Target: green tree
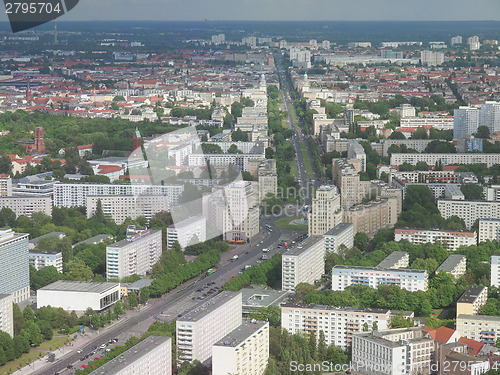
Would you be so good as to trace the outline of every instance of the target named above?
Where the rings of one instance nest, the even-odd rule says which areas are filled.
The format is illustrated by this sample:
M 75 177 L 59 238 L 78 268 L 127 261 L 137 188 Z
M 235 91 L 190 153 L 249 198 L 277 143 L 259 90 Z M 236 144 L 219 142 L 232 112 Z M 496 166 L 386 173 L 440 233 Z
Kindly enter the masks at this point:
M 412 165 L 406 162 L 401 165 L 400 164 L 398 170 L 401 171 L 414 171 L 414 169 Z
M 483 188 L 482 186 L 477 184 L 471 183 L 461 184 L 460 189 L 464 195 L 466 200 L 482 200 L 484 199 Z
M 479 126 L 475 134 L 473 135 L 477 138 L 484 138 L 489 139 L 490 135 L 490 131 L 488 127 L 489 126 L 482 125 L 480 126 Z
M 35 315 L 33 311 L 29 305 L 28 305 L 24 308 L 23 313 L 24 321 L 26 322 L 31 321 L 35 321 Z
M 248 134 L 243 132 L 240 127 L 231 134 L 231 140 L 234 142 L 239 142 L 237 141 L 246 142 L 248 141 Z
M 422 161 L 418 161 L 416 165 L 416 169 L 420 171 L 428 171 L 429 169 L 429 167 L 427 163 Z
M 367 250 L 368 246 L 369 240 L 368 236 L 364 233 L 358 232 L 354 237 L 354 246 L 360 250 L 363 251 Z
M 132 307 L 137 307 L 138 305 L 138 298 L 136 293 L 134 292 L 136 291 L 132 291 L 129 295 L 128 297 L 129 305 Z
M 44 340 L 48 341 L 52 339 L 53 335 L 53 332 L 52 325 L 48 322 L 44 320 L 40 320 L 36 322 L 36 323 L 40 329 L 42 335 Z
M 94 276 L 92 270 L 81 260 L 76 259 L 69 261 L 65 267 L 65 273 L 71 280 L 78 281 L 92 281 Z
M 12 163 L 10 159 L 7 155 L 4 155 L 0 157 L 0 173 L 5 174 L 7 174 L 11 172 L 12 168 Z
M 43 341 L 43 337 L 40 329 L 38 325 L 32 321 L 26 321 L 25 326 L 21 332 L 22 335 L 24 333 L 27 337 L 31 346 L 39 346 Z
M 232 144 L 228 149 L 226 153 L 229 154 L 239 154 L 243 153 L 237 146 L 236 144 Z
M 25 323 L 23 314 L 20 309 L 18 304 L 14 303 L 13 306 L 13 312 L 14 330 L 14 334 L 15 336 L 19 334 L 22 330 L 24 327 Z
M 118 301 L 114 304 L 113 309 L 113 311 L 116 316 L 120 316 L 123 315 L 123 309 L 122 305 L 120 301 Z

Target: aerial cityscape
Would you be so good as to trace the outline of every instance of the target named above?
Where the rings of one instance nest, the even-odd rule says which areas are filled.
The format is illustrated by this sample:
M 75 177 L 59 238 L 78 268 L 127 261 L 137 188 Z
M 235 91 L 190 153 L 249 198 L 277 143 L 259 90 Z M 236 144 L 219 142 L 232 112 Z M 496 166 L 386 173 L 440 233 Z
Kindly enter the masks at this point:
M 237 17 L 224 0 L 205 2 L 188 17 L 188 7 L 198 1 L 172 2 L 172 16 L 145 16 L 158 2 L 110 1 L 99 12 L 94 1 L 51 0 L 38 4 L 48 17 L 19 19 L 30 13 L 29 1 L 5 2 L 6 15 L 0 21 L 0 375 L 293 375 L 500 375 L 500 4 L 491 5 L 491 17 L 472 8 L 470 16 L 456 9 L 443 18 L 395 16 L 409 9 L 388 10 L 388 19 L 363 0 L 339 8 L 339 21 L 323 21 L 322 8 L 303 3 L 303 17 L 280 0 L 242 4 Z M 343 15 L 358 5 L 362 21 Z M 333 12 L 332 6 L 325 3 L 324 12 Z

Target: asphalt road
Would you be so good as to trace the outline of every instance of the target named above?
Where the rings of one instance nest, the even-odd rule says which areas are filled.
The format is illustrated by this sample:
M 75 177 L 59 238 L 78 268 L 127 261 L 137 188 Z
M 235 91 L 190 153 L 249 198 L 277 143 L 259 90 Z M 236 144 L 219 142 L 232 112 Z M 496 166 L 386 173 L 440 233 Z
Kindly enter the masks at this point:
M 289 241 L 296 237 L 300 232 L 284 230 L 272 226 L 272 232 L 264 229 L 255 237 L 251 244 L 242 245 L 231 251 L 229 255 L 239 254 L 239 258 L 235 262 L 224 260 L 216 272 L 209 276 L 187 282 L 158 299 L 150 300 L 149 305 L 132 317 L 122 319 L 79 348 L 83 350 L 80 354 L 74 350 L 60 357 L 52 364 L 36 370 L 30 373 L 36 375 L 53 375 L 56 371 L 63 375 L 70 373 L 75 370 L 68 370 L 67 366 L 72 364 L 76 369 L 89 361 L 80 361 L 81 357 L 91 352 L 95 346 L 99 346 L 115 338 L 120 339 L 118 344 L 122 344 L 132 336 L 139 336 L 147 330 L 150 324 L 157 320 L 164 321 L 172 321 L 178 318 L 178 314 L 182 314 L 194 307 L 205 302 L 193 298 L 203 294 L 195 291 L 208 283 L 215 282 L 214 286 L 222 287 L 225 282 L 239 273 L 244 266 L 256 264 L 263 255 L 262 248 L 269 248 L 270 252 L 266 254 L 269 258 L 277 252 L 284 252 L 284 248 L 277 249 L 277 244 L 281 238 Z M 272 224 L 276 217 L 263 217 L 261 221 L 262 228 L 266 224 Z

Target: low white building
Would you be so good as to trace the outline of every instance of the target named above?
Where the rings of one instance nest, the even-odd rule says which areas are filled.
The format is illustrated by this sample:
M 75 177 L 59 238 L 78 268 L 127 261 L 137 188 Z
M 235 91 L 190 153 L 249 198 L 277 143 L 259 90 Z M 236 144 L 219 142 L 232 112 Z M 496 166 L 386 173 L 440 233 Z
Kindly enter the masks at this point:
M 264 375 L 267 366 L 269 355 L 269 322 L 253 322 L 251 323 L 244 323 L 213 345 L 212 352 L 212 375 L 226 375 L 230 374 L 247 375 Z
M 0 294 L 0 331 L 3 331 L 9 334 L 12 338 L 14 337 L 13 316 L 13 300 L 12 295 L 6 294 Z
M 23 216 L 31 217 L 33 213 L 40 212 L 44 213 L 46 215 L 51 216 L 52 212 L 52 197 L 22 196 L 4 196 L 0 198 L 0 209 L 4 208 L 8 208 L 12 210 L 16 215 L 16 217 Z
M 436 271 L 436 274 L 442 271 L 451 274 L 456 279 L 464 275 L 466 271 L 466 259 L 465 255 L 457 254 L 453 254 L 448 256 L 448 258 L 440 265 Z
M 500 287 L 500 254 L 498 253 L 494 253 L 496 254 L 492 254 L 491 258 L 490 269 L 490 276 L 491 281 L 490 284 L 491 286 Z
M 62 308 L 67 311 L 86 311 L 89 307 L 96 311 L 101 311 L 112 305 L 120 299 L 120 283 L 98 282 L 70 281 L 60 280 L 37 290 L 37 307 L 49 306 L 57 308 Z
M 394 251 L 378 264 L 377 267 L 383 268 L 396 269 L 405 268 L 409 266 L 409 253 L 402 251 Z
M 353 248 L 354 242 L 353 223 L 340 223 L 330 230 L 323 235 L 325 242 L 325 248 L 327 252 L 339 253 L 339 247 L 342 245 L 346 246 L 348 249 Z
M 443 218 L 447 219 L 454 215 L 464 220 L 467 228 L 471 228 L 477 219 L 500 219 L 500 202 L 493 201 L 465 200 L 458 200 L 440 199 L 437 203 L 438 208 Z
M 371 267 L 355 266 L 334 266 L 332 270 L 332 290 L 342 291 L 349 286 L 354 285 L 366 285 L 376 289 L 380 285 L 395 285 L 412 292 L 420 290 L 426 292 L 428 285 L 428 275 L 426 270 L 396 269 L 388 269 Z
M 134 375 L 138 374 L 145 375 L 172 375 L 172 340 L 170 337 L 158 336 L 149 336 L 144 340 L 132 347 L 128 350 L 121 354 L 119 358 L 112 360 L 89 374 L 93 375 Z

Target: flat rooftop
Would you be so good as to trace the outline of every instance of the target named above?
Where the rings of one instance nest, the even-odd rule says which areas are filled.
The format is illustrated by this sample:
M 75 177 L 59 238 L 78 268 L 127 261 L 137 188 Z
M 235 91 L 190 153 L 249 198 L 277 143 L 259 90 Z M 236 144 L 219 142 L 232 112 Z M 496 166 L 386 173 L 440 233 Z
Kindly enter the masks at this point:
M 313 246 L 318 242 L 325 239 L 324 238 L 323 236 L 310 236 L 301 242 L 297 243 L 283 255 L 287 255 L 292 256 L 299 255 L 306 251 Z
M 466 259 L 465 255 L 457 254 L 452 254 L 440 265 L 436 271 L 436 273 L 440 272 L 441 271 L 450 272 L 461 263 L 463 259 Z
M 83 241 L 77 243 L 72 246 L 75 247 L 78 245 L 83 244 L 90 244 L 88 245 L 96 244 L 100 243 L 108 239 L 113 239 L 113 236 L 108 234 L 100 234 L 93 237 L 87 239 Z
M 107 291 L 120 285 L 119 283 L 103 282 L 96 282 L 76 281 L 72 281 L 60 280 L 55 282 L 38 290 L 51 291 L 71 292 L 94 293 L 102 293 Z
M 168 227 L 168 229 L 180 229 L 199 222 L 201 221 L 205 221 L 206 220 L 204 216 L 191 216 L 191 217 L 176 223 L 175 224 Z
M 485 321 L 493 321 L 500 322 L 500 316 L 494 316 L 480 315 L 460 314 L 461 315 L 457 316 L 457 320 L 462 319 L 468 321 L 478 321 L 476 320 Z
M 472 303 L 477 299 L 481 292 L 485 289 L 487 290 L 487 287 L 484 286 L 474 285 L 468 288 L 462 295 L 458 300 L 457 303 Z
M 202 304 L 196 307 L 178 319 L 178 325 L 180 321 L 181 322 L 195 322 L 199 320 L 207 315 L 211 313 L 224 304 L 228 302 L 240 294 L 241 298 L 241 292 L 224 291 L 211 298 Z
M 257 322 L 255 323 L 245 322 L 213 345 L 215 346 L 236 347 L 246 340 L 265 325 L 269 323 L 265 322 Z
M 353 227 L 353 224 L 351 223 L 341 223 L 339 224 L 324 234 L 327 235 L 337 235 L 347 230 L 352 227 Z
M 354 307 L 348 306 L 347 307 L 341 306 L 319 305 L 296 304 L 290 303 L 292 304 L 286 304 L 281 307 L 283 307 L 308 309 L 321 310 L 339 311 L 354 312 L 373 313 L 380 314 L 386 314 L 390 311 L 389 309 L 371 308 Z
M 348 269 L 364 271 L 383 271 L 397 273 L 427 273 L 427 271 L 426 270 L 404 269 L 393 269 L 374 267 L 356 266 L 338 265 L 337 265 L 332 268 L 335 269 L 343 269 L 348 270 Z
M 145 238 L 149 238 L 150 236 L 159 232 L 161 232 L 161 230 L 154 230 L 150 229 L 148 234 L 143 235 L 143 236 L 133 240 L 129 240 L 126 238 L 122 240 L 109 245 L 110 248 L 122 248 L 139 241 Z
M 171 337 L 155 336 L 150 336 L 139 343 L 104 365 L 89 374 L 98 375 L 109 375 L 120 374 L 125 368 L 133 363 L 159 346 L 171 340 Z
M 248 307 L 252 308 L 267 307 L 273 305 L 277 305 L 281 302 L 287 299 L 291 292 L 279 290 L 258 288 L 259 289 L 245 288 L 241 289 L 242 295 L 242 307 Z
M 402 251 L 394 251 L 378 264 L 377 267 L 384 268 L 393 268 L 394 265 L 403 258 L 410 255 L 406 252 Z

